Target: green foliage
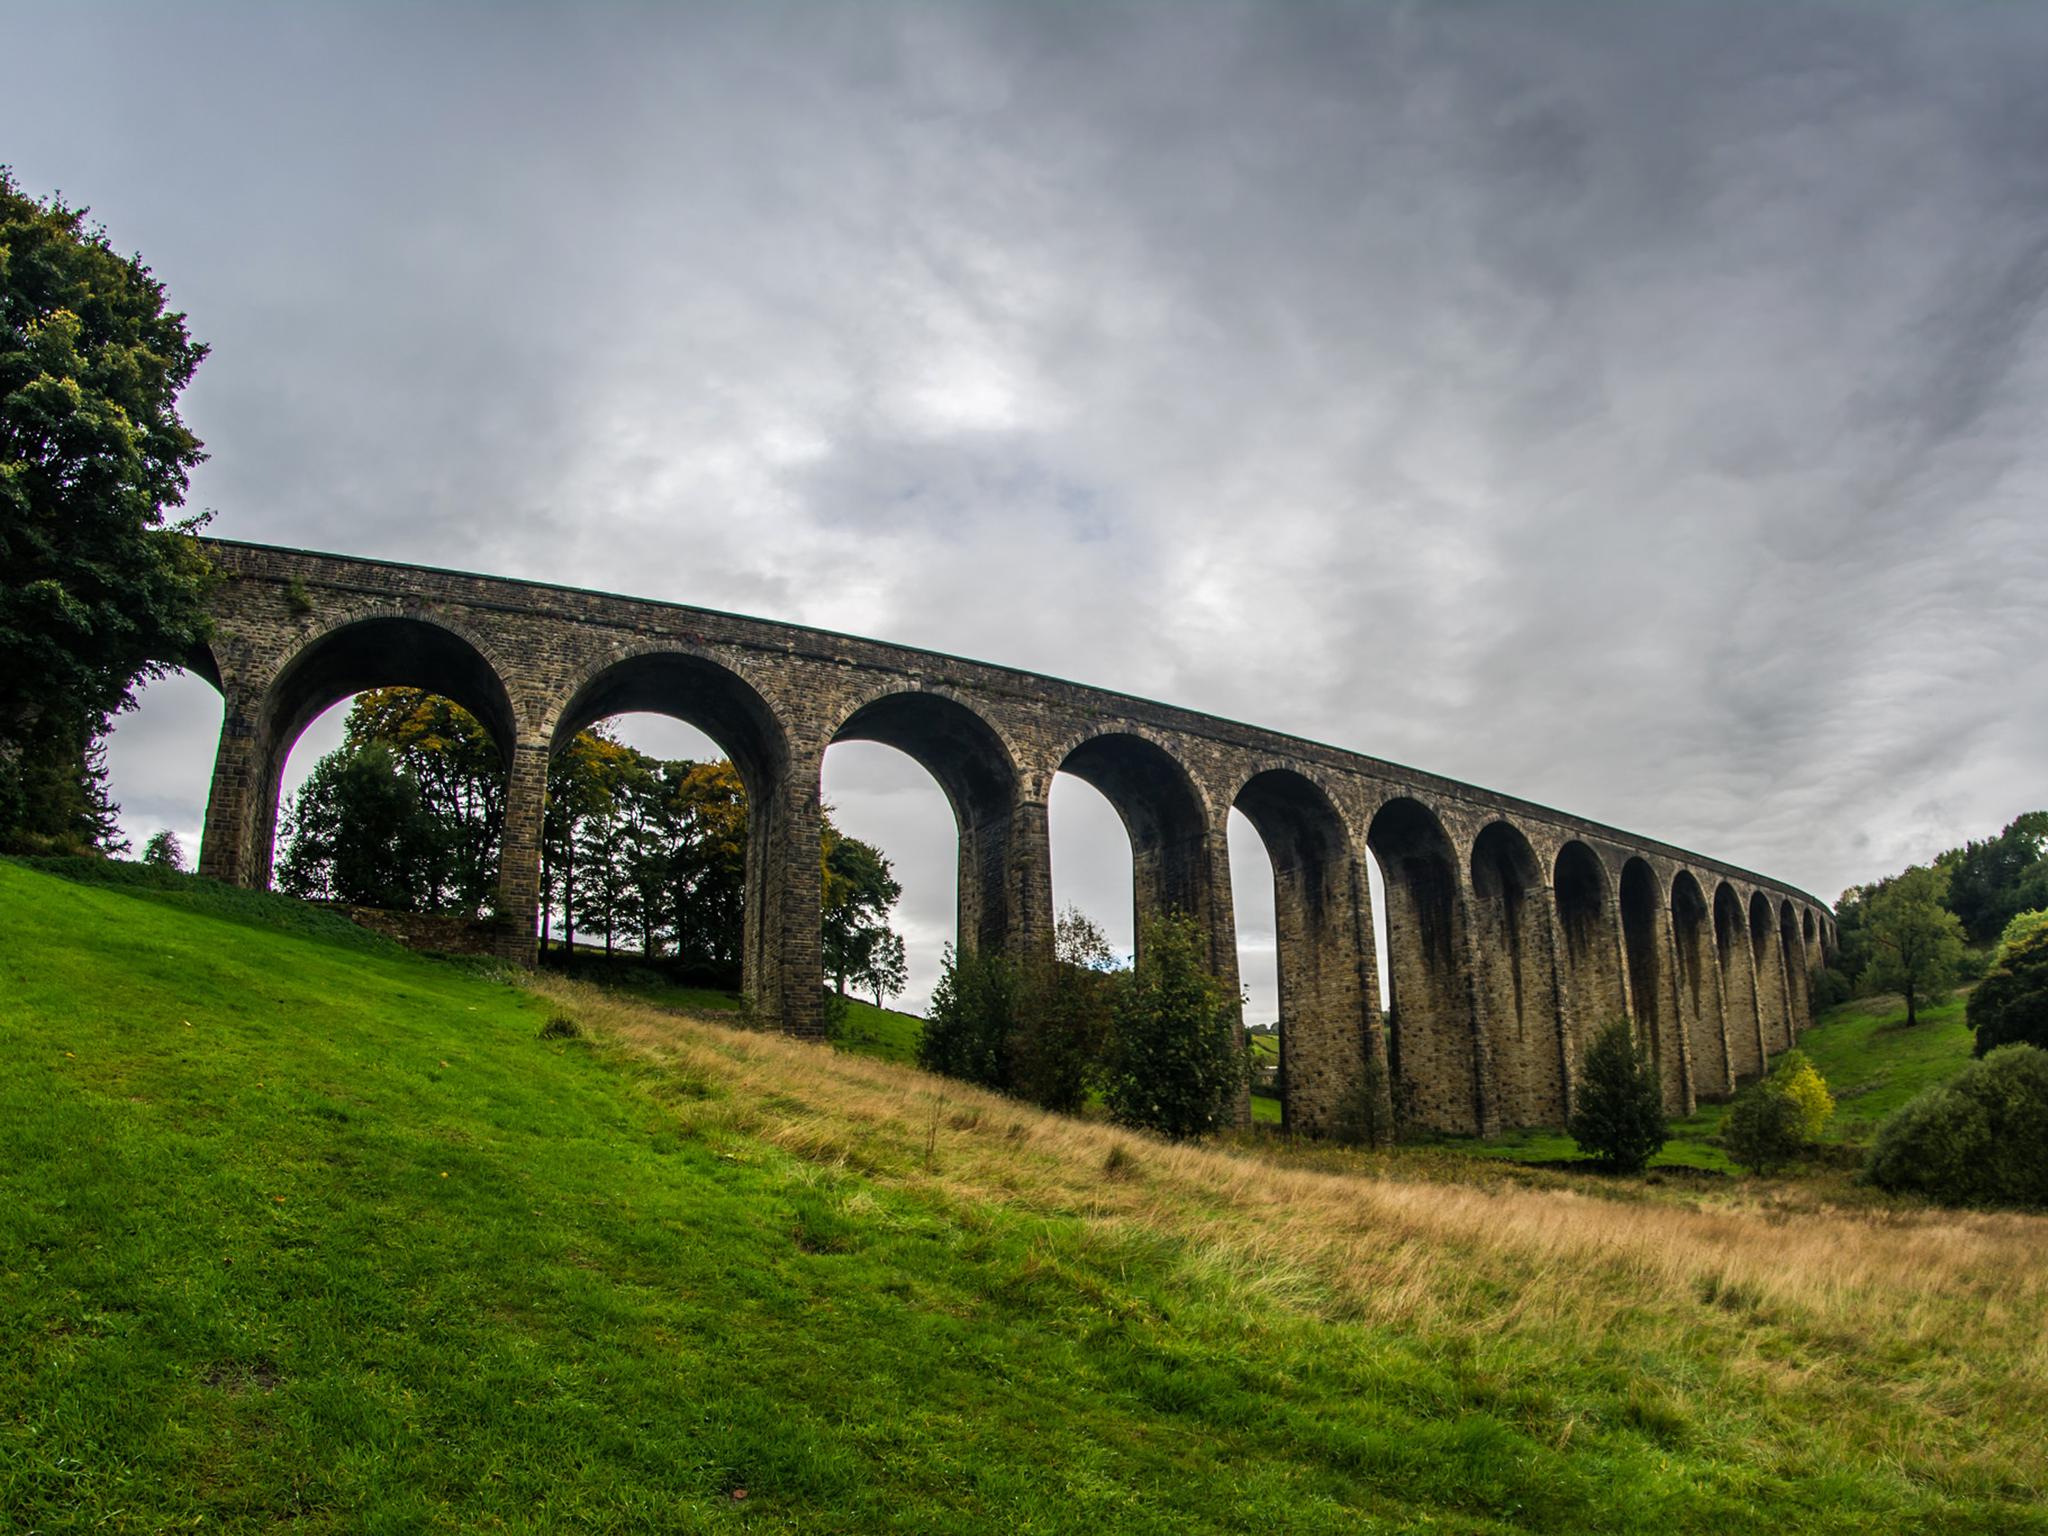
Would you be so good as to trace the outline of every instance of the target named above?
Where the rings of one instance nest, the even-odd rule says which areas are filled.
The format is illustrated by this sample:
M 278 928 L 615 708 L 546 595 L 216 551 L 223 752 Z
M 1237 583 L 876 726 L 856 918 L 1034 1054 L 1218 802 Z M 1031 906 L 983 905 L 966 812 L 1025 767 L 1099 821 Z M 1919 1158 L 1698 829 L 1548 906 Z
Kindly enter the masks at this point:
M 2022 1043 L 2048 1049 L 2048 926 L 2022 931 L 2020 943 L 2004 951 L 2000 965 L 1970 993 L 1966 1016 L 1975 1035 L 1974 1054 L 1980 1057 L 2001 1046 Z
M 1177 913 L 1149 919 L 1143 928 L 1135 968 L 1116 993 L 1104 1072 L 1104 1093 L 1112 1118 L 1121 1124 L 1152 1130 L 1177 1141 L 1202 1136 L 1229 1124 L 1246 1079 L 1247 1061 L 1237 1039 L 1239 1001 L 1208 971 L 1203 933 L 1193 917 Z
M 1732 1160 L 1742 1166 L 1766 1175 L 1795 1160 L 1805 1150 L 1809 1139 L 1805 1132 L 1805 1116 L 1800 1103 L 1779 1082 L 1768 1078 L 1747 1085 L 1736 1097 L 1723 1123 L 1722 1140 Z
M 886 920 L 902 894 L 889 860 L 874 846 L 841 833 L 830 823 L 828 810 L 822 841 L 822 887 L 821 933 L 824 971 L 842 997 L 850 984 L 868 991 L 884 980 L 889 958 L 887 939 L 894 936 Z M 896 958 L 901 961 L 899 940 Z
M 2048 811 L 2033 811 L 2017 817 L 1994 838 L 1971 842 L 1946 854 L 1939 861 L 1950 873 L 1945 905 L 1958 917 L 1972 945 L 1990 946 L 2016 913 L 2048 906 L 2048 816 Z
M 917 1052 L 917 1061 L 922 1068 L 1003 1092 L 1012 1091 L 1015 1070 L 1013 1041 L 1017 1031 L 1022 989 L 1018 966 L 1003 954 L 978 950 L 958 952 L 948 945 Z
M 1943 905 L 1949 882 L 1948 872 L 1940 867 L 1913 866 L 1871 894 L 1863 903 L 1861 927 L 1868 944 L 1869 958 L 1860 982 L 1867 990 L 1898 990 L 1907 1004 L 1907 1024 L 1916 1022 L 1920 1003 L 1939 996 L 1953 984 L 1963 956 L 1963 928 L 1958 918 Z
M 425 803 L 416 782 L 388 746 L 375 742 L 355 750 L 341 750 L 321 758 L 302 786 L 284 817 L 285 850 L 276 870 L 279 889 L 294 897 L 406 911 L 436 911 L 444 844 L 441 830 Z
M 1396 1100 L 1382 1056 L 1367 1049 L 1360 1077 L 1340 1099 L 1332 1129 L 1333 1139 L 1348 1145 L 1383 1147 L 1392 1143 L 1400 1133 Z
M 1119 981 L 1115 958 L 1100 927 L 1076 908 L 1068 907 L 1056 920 L 1053 956 L 1025 965 L 1013 1057 L 1014 1091 L 1046 1109 L 1070 1114 L 1080 1108 L 1098 1071 L 1111 1028 L 1114 999 Z
M 1883 1189 L 1918 1193 L 1949 1204 L 2048 1206 L 2048 1052 L 2028 1044 L 2002 1046 L 1974 1062 L 1946 1084 L 1927 1090 L 1900 1109 L 1882 1125 L 1865 1167 L 1866 1178 Z
M 142 863 L 155 867 L 176 871 L 183 871 L 186 861 L 182 845 L 175 833 L 169 829 L 161 829 L 151 835 L 145 844 L 142 859 Z
M 166 311 L 163 287 L 138 259 L 116 255 L 103 231 L 87 228 L 84 211 L 30 198 L 0 166 L 0 572 L 0 848 L 57 852 L 104 844 L 112 813 L 86 755 L 115 714 L 133 704 L 133 684 L 184 662 L 204 639 L 208 568 L 191 533 L 198 521 L 166 526 L 165 510 L 180 506 L 202 447 L 177 416 L 176 400 L 207 351 L 188 337 L 183 315 Z
M 1813 973 L 1811 984 L 1812 1007 L 1817 1015 L 1848 1000 L 1855 992 L 1849 976 L 1832 965 L 1824 966 Z
M 1815 1065 L 1805 1052 L 1795 1048 L 1785 1052 L 1773 1063 L 1767 1081 L 1794 1104 L 1798 1113 L 1798 1131 L 1803 1142 L 1815 1141 L 1825 1133 L 1834 1116 L 1836 1104 L 1827 1084 Z
M 2002 962 L 2010 952 L 2038 935 L 2048 932 L 2048 909 L 2036 909 L 2016 914 L 2007 924 L 2001 934 L 1994 958 L 1994 963 Z
M 1656 1067 L 1644 1042 L 1638 1041 L 1629 1019 L 1617 1016 L 1600 1029 L 1586 1047 L 1568 1130 L 1581 1152 L 1608 1169 L 1621 1172 L 1638 1172 L 1666 1141 L 1668 1129 Z

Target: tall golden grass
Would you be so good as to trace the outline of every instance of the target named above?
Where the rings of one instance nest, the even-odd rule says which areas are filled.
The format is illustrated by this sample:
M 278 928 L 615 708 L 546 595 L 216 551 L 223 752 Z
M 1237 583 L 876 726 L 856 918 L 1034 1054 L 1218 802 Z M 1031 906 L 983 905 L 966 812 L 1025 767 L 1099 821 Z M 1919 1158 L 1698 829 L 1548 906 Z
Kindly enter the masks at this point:
M 1075 1221 L 1113 1241 L 1140 1235 L 1167 1242 L 1190 1286 L 1250 1308 L 1369 1322 L 1426 1334 L 1511 1342 L 1517 1368 L 1631 1349 L 1710 1362 L 1686 1392 L 1755 1394 L 1759 1409 L 1802 1418 L 1854 1403 L 1863 1453 L 1899 1459 L 1938 1479 L 2048 1489 L 2048 1217 L 1789 1199 L 1781 1193 L 1656 1191 L 1653 1198 L 1620 1198 L 1579 1188 L 1526 1188 L 1474 1169 L 1466 1181 L 1365 1152 L 1321 1168 L 1291 1165 L 1244 1146 L 1173 1145 L 1091 1121 L 1059 1116 L 916 1070 L 643 1005 L 544 975 L 528 984 L 596 1036 L 658 1067 L 717 1086 L 719 1098 L 690 1108 L 806 1161 L 923 1189 L 965 1211 L 991 1206 Z

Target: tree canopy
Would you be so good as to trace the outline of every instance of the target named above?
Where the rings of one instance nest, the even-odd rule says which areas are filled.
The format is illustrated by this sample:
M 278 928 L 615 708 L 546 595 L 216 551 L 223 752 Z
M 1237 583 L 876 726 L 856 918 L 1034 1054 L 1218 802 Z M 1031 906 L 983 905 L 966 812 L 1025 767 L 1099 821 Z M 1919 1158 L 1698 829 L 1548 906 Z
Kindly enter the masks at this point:
M 1918 1007 L 1954 984 L 1964 951 L 1963 928 L 1959 918 L 1944 905 L 1949 877 L 1946 868 L 1914 865 L 1871 894 L 1865 901 L 1861 924 L 1870 948 L 1861 983 L 1871 990 L 1897 990 L 1905 1000 L 1908 1026 L 1917 1022 Z
M 132 705 L 135 682 L 183 663 L 204 639 L 206 564 L 190 534 L 197 521 L 166 524 L 167 511 L 181 506 L 203 446 L 178 417 L 177 398 L 206 354 L 140 258 L 117 255 L 102 229 L 87 227 L 85 210 L 36 200 L 0 167 L 0 566 L 8 576 L 0 590 L 0 846 L 61 850 L 103 841 L 112 828 L 100 777 L 87 768 L 87 752 L 116 713 Z

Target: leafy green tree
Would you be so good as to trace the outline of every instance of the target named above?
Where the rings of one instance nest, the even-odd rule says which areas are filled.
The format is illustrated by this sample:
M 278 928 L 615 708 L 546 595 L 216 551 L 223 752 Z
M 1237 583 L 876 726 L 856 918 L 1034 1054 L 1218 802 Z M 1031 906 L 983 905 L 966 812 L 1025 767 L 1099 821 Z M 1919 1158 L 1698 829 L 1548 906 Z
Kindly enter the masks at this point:
M 442 855 L 435 909 L 480 914 L 496 889 L 504 815 L 506 779 L 502 754 L 482 725 L 468 711 L 444 697 L 413 688 L 383 688 L 356 696 L 345 726 L 344 750 L 359 750 L 372 743 L 385 745 L 417 786 L 424 806 L 438 825 Z
M 1951 1204 L 2048 1206 L 2048 1051 L 2017 1043 L 1993 1050 L 1944 1084 L 1926 1090 L 1888 1117 L 1879 1129 L 1865 1166 L 1865 1177 L 1883 1189 L 1914 1192 Z
M 2048 811 L 2033 811 L 2017 817 L 1994 838 L 1970 842 L 1937 860 L 1950 872 L 1945 904 L 1958 917 L 1971 944 L 1991 945 L 2016 913 L 2048 904 L 2048 824 Z
M 1970 993 L 1966 1016 L 1975 1036 L 1973 1052 L 1979 1058 L 2002 1046 L 2022 1043 L 2048 1050 L 2048 925 L 2030 931 L 2023 930 L 2019 944 L 2003 952 L 1998 966 Z
M 2002 933 L 1993 963 L 2002 963 L 2009 954 L 2039 934 L 2048 933 L 2048 909 L 2036 909 L 2016 914 L 2007 924 Z
M 1938 997 L 1954 980 L 1963 957 L 1962 923 L 1943 904 L 1949 876 L 1941 867 L 1912 866 L 1875 891 L 1864 901 L 1861 925 L 1869 943 L 1869 956 L 1861 983 L 1869 990 L 1900 992 L 1906 1002 L 1908 1026 L 1916 1023 L 1919 1003 Z
M 1737 1096 L 1724 1123 L 1721 1137 L 1732 1160 L 1753 1172 L 1767 1175 L 1795 1160 L 1806 1147 L 1802 1106 L 1782 1085 L 1768 1078 L 1747 1085 Z
M 1011 1092 L 1014 1080 L 1013 1044 L 1019 1015 L 1021 986 L 1018 966 L 1001 953 L 972 950 L 958 952 L 948 945 L 918 1048 L 918 1063 L 923 1068 L 1002 1092 Z
M 889 929 L 887 917 L 902 894 L 889 860 L 872 845 L 839 832 L 830 822 L 828 809 L 822 838 L 823 894 L 821 921 L 824 968 L 838 995 L 844 997 L 849 979 L 857 983 L 868 979 L 875 949 Z
M 1581 1151 L 1608 1169 L 1621 1172 L 1639 1172 L 1666 1141 L 1668 1132 L 1659 1077 L 1646 1043 L 1637 1039 L 1629 1019 L 1617 1016 L 1601 1028 L 1586 1046 L 1568 1130 Z
M 153 867 L 178 871 L 182 871 L 186 865 L 186 858 L 180 841 L 174 832 L 168 829 L 161 829 L 151 835 L 145 844 L 142 859 L 143 864 Z
M 296 897 L 407 911 L 433 910 L 438 885 L 440 831 L 413 778 L 403 770 L 390 747 L 375 742 L 357 751 L 336 751 L 319 760 L 284 815 L 286 846 L 277 871 L 279 888 Z
M 0 586 L 0 847 L 45 852 L 107 843 L 113 823 L 102 785 L 87 769 L 87 754 L 117 712 L 132 706 L 134 684 L 183 662 L 204 638 L 207 566 L 191 534 L 199 520 L 166 525 L 166 511 L 181 505 L 202 445 L 182 424 L 175 403 L 207 351 L 188 336 L 184 315 L 166 311 L 163 286 L 138 259 L 115 254 L 104 231 L 87 227 L 84 211 L 30 197 L 0 167 L 0 570 L 7 574 Z
M 863 989 L 872 991 L 877 1009 L 885 1006 L 886 999 L 902 992 L 908 984 L 907 950 L 901 934 L 884 929 L 872 947 L 858 981 Z
M 1069 907 L 1056 918 L 1053 955 L 1026 966 L 1025 993 L 1014 1051 L 1016 1092 L 1042 1107 L 1066 1114 L 1079 1109 L 1099 1068 L 1111 1028 L 1119 976 L 1117 961 L 1101 928 L 1077 908 Z
M 1229 1124 L 1249 1067 L 1238 1039 L 1239 1000 L 1209 972 L 1201 929 L 1192 917 L 1176 913 L 1146 921 L 1134 970 L 1116 990 L 1104 1074 L 1104 1093 L 1112 1118 L 1121 1124 L 1156 1131 L 1178 1141 L 1201 1136 Z

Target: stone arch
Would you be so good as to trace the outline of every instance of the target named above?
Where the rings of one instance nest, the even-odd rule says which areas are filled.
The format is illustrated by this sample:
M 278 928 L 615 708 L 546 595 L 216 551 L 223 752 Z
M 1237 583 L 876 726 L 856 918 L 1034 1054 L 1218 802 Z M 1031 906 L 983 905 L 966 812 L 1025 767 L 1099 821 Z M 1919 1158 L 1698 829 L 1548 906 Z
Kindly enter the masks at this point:
M 1235 986 L 1235 952 L 1229 914 L 1216 912 L 1214 857 L 1209 834 L 1210 818 L 1203 796 L 1185 767 L 1162 745 L 1132 731 L 1112 730 L 1086 737 L 1064 754 L 1056 769 L 1087 782 L 1107 799 L 1124 825 L 1132 849 L 1134 909 L 1140 944 L 1145 921 L 1154 916 L 1176 911 L 1193 915 L 1210 939 L 1212 965 Z
M 1756 974 L 1751 949 L 1745 939 L 1746 923 L 1743 904 L 1730 883 L 1723 879 L 1716 887 L 1712 910 L 1715 945 L 1724 999 L 1731 1072 L 1737 1084 L 1761 1076 L 1767 1063 L 1768 1050 L 1761 1030 L 1757 999 Z
M 1779 937 L 1787 988 L 1786 1003 L 1789 1023 L 1794 1038 L 1811 1024 L 1810 980 L 1806 946 L 1802 937 L 1793 902 L 1788 898 L 1781 898 L 1778 907 Z
M 1682 1028 L 1676 1009 L 1670 931 L 1659 879 L 1645 858 L 1633 856 L 1623 866 L 1619 898 L 1632 1016 L 1656 1063 L 1668 1106 L 1682 1106 L 1687 1096 L 1687 1078 L 1682 1057 Z
M 759 692 L 736 671 L 695 648 L 663 646 L 614 655 L 588 669 L 551 713 L 546 730 L 550 758 L 591 724 L 621 713 L 653 713 L 681 720 L 702 730 L 726 755 L 741 777 L 748 801 L 748 835 L 743 916 L 742 987 L 758 1004 L 779 1002 L 785 1028 L 805 1033 L 817 1009 L 820 809 L 814 772 L 807 793 L 794 785 L 791 744 L 783 723 Z
M 281 775 L 291 748 L 314 718 L 342 699 L 380 687 L 413 687 L 448 698 L 476 717 L 499 750 L 509 771 L 518 740 L 518 718 L 500 668 L 476 640 L 457 626 L 418 614 L 393 611 L 350 616 L 319 628 L 278 669 L 253 707 L 257 794 L 248 801 L 253 813 L 246 835 L 248 883 L 266 887 L 272 870 Z M 211 842 L 216 834 L 210 809 L 207 839 Z
M 1280 1083 L 1285 1126 L 1313 1135 L 1332 1130 L 1348 1096 L 1362 1088 L 1367 1058 L 1377 1052 L 1385 1062 L 1373 1004 L 1371 923 L 1363 867 L 1351 857 L 1351 840 L 1343 817 L 1325 789 L 1292 768 L 1266 768 L 1250 775 L 1233 799 L 1262 841 L 1273 871 L 1280 1014 Z
M 1792 1045 L 1792 1029 L 1788 1007 L 1787 986 L 1783 956 L 1771 903 L 1767 895 L 1760 889 L 1752 892 L 1749 904 L 1749 924 L 1752 958 L 1755 969 L 1759 1016 L 1767 1052 L 1774 1053 L 1787 1049 Z
M 1552 883 L 1560 939 L 1558 959 L 1560 1005 L 1569 1071 L 1575 1075 L 1587 1044 L 1602 1025 L 1627 1013 L 1618 912 L 1605 863 L 1587 843 L 1574 839 L 1563 843 L 1553 863 Z
M 1718 964 L 1710 963 L 1708 945 L 1711 914 L 1699 881 L 1690 870 L 1679 870 L 1671 886 L 1670 909 L 1676 969 L 1677 1006 L 1686 1036 L 1696 1095 L 1724 1095 L 1732 1091 L 1732 1071 L 1722 1019 L 1721 991 Z
M 977 711 L 949 694 L 915 689 L 880 692 L 853 708 L 830 735 L 830 742 L 863 741 L 889 746 L 917 762 L 942 789 L 954 816 L 958 841 L 958 942 L 962 951 L 979 947 L 1026 948 L 1039 936 L 1050 939 L 1049 915 L 1026 882 L 1017 881 L 1012 849 L 1019 777 L 1014 757 L 998 731 Z
M 1565 1044 L 1557 1002 L 1553 933 L 1543 869 L 1527 837 L 1512 823 L 1502 818 L 1488 823 L 1474 839 L 1470 860 L 1475 999 L 1483 1013 L 1503 1125 L 1557 1124 L 1565 1117 Z
M 1420 1123 L 1439 1130 L 1486 1133 L 1498 1121 L 1487 1060 L 1474 1014 L 1465 904 L 1455 848 L 1436 814 L 1419 800 L 1404 796 L 1388 800 L 1378 809 L 1367 832 L 1367 844 L 1379 861 L 1386 891 L 1391 1029 L 1388 1049 L 1391 1071 Z

